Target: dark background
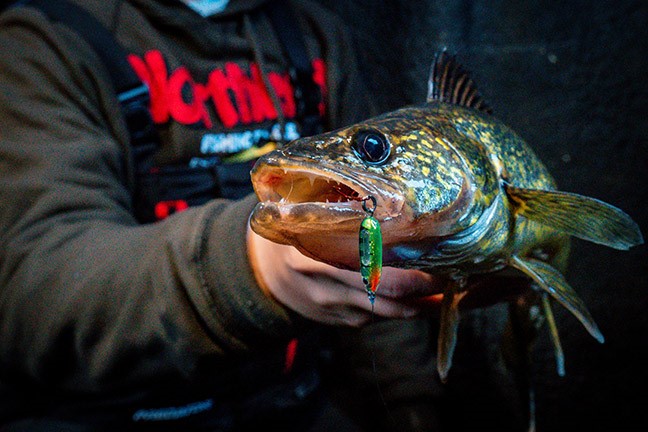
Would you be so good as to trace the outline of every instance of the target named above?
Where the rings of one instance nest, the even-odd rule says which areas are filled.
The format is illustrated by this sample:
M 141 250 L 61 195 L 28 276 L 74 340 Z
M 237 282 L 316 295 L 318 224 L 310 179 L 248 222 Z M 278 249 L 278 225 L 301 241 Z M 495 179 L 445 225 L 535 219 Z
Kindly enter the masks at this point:
M 531 2 L 472 0 L 442 1 L 393 1 L 357 0 L 353 2 L 320 1 L 340 14 L 356 31 L 364 50 L 365 64 L 376 86 L 386 95 L 389 109 L 425 100 L 428 71 L 435 51 L 446 46 L 467 67 L 496 114 L 529 142 L 557 179 L 560 189 L 595 197 L 622 208 L 639 224 L 645 237 L 648 233 L 648 218 L 646 214 L 648 154 L 648 10 L 647 1 L 535 1 Z M 565 351 L 567 376 L 559 379 L 555 372 L 553 353 L 546 330 L 542 333 L 534 356 L 538 381 L 538 430 L 543 431 L 568 430 L 648 430 L 648 249 L 645 244 L 626 253 L 578 240 L 574 240 L 567 279 L 583 298 L 607 340 L 600 346 L 564 308 L 554 307 Z M 508 426 L 486 393 L 468 398 L 444 408 L 456 416 L 457 428 L 481 425 L 488 429 L 499 425 Z

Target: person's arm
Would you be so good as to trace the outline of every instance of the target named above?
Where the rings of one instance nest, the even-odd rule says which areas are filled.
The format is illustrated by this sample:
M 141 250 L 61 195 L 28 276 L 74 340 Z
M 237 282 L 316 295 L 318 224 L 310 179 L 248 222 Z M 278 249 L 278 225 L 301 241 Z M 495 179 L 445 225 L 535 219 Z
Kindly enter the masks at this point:
M 412 318 L 424 309 L 435 308 L 428 302 L 420 302 L 418 296 L 438 294 L 443 289 L 443 282 L 426 273 L 389 267 L 383 268 L 380 286 L 376 293 L 376 299 L 372 305 L 366 292 L 359 272 L 339 269 L 304 256 L 295 247 L 276 244 L 257 235 L 250 229 L 248 235 L 251 259 L 257 278 L 265 291 L 271 296 L 306 318 L 322 323 L 355 327 L 361 327 L 372 321 L 372 314 L 376 318 Z
M 8 15 L 0 27 L 0 155 L 0 363 L 4 376 L 18 375 L 73 391 L 102 391 L 154 380 L 167 373 L 191 376 L 206 356 L 221 356 L 290 337 L 291 324 L 288 308 L 296 308 L 292 302 L 282 304 L 260 290 L 247 256 L 247 220 L 255 201 L 254 196 L 238 202 L 219 200 L 176 214 L 156 224 L 138 225 L 132 214 L 129 177 L 125 156 L 128 151 L 127 132 L 101 64 L 88 47 L 74 32 L 48 23 L 39 14 Z M 318 300 L 327 305 L 327 293 L 341 290 L 335 268 L 308 272 L 310 283 L 326 286 Z M 343 304 L 335 323 L 350 322 Z M 277 251 L 272 246 L 257 256 L 263 262 Z M 293 289 L 310 290 L 310 285 L 290 284 Z
M 17 21 L 5 20 L 0 35 L 0 227 L 0 356 L 4 370 L 19 370 L 36 379 L 86 390 L 102 385 L 115 385 L 164 373 L 167 369 L 192 371 L 199 356 L 245 349 L 259 339 L 283 338 L 290 323 L 284 308 L 263 294 L 258 288 L 247 259 L 246 234 L 248 215 L 255 201 L 251 198 L 240 202 L 214 201 L 154 224 L 138 225 L 133 217 L 125 157 L 127 135 L 118 107 L 109 105 L 115 98 L 98 62 L 88 47 L 67 29 L 52 26 L 35 13 Z

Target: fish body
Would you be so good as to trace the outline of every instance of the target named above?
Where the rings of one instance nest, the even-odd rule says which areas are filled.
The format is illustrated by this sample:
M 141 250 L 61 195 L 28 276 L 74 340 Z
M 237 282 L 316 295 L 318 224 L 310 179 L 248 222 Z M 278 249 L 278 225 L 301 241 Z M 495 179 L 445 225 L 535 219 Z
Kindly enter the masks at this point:
M 315 137 L 300 139 L 262 158 L 252 172 L 253 183 L 261 201 L 251 219 L 253 230 L 274 241 L 294 245 L 311 257 L 343 268 L 358 269 L 357 228 L 364 217 L 360 198 L 371 194 L 377 201 L 375 215 L 381 222 L 383 234 L 383 261 L 385 265 L 428 270 L 438 273 L 481 273 L 503 269 L 512 254 L 528 255 L 534 253 L 556 257 L 568 247 L 568 236 L 538 223 L 516 217 L 503 184 L 503 180 L 525 188 L 555 190 L 555 183 L 547 170 L 524 141 L 513 131 L 495 118 L 472 109 L 440 101 L 432 101 L 421 105 L 406 107 L 349 127 Z M 362 130 L 380 133 L 389 140 L 391 151 L 389 161 L 381 166 L 365 164 L 352 148 L 353 137 Z
M 644 242 L 638 227 L 622 210 L 592 198 L 560 191 L 547 169 L 524 140 L 510 128 L 493 116 L 468 75 L 455 59 L 443 52 L 435 58 L 429 80 L 427 101 L 423 104 L 405 107 L 345 128 L 312 137 L 299 139 L 262 157 L 252 171 L 252 181 L 260 201 L 250 219 L 252 230 L 273 241 L 294 246 L 306 255 L 341 268 L 359 270 L 358 228 L 366 215 L 362 204 L 368 195 L 376 199 L 374 215 L 382 228 L 382 257 L 384 265 L 422 270 L 434 274 L 447 276 L 449 282 L 442 303 L 438 353 L 438 369 L 442 379 L 446 377 L 451 365 L 459 317 L 459 303 L 469 288 L 468 279 L 478 275 L 512 272 L 526 276 L 550 324 L 557 354 L 563 355 L 546 296 L 557 301 L 573 313 L 596 339 L 602 342 L 604 338 L 580 298 L 562 276 L 569 250 L 569 236 L 575 236 L 622 250 Z

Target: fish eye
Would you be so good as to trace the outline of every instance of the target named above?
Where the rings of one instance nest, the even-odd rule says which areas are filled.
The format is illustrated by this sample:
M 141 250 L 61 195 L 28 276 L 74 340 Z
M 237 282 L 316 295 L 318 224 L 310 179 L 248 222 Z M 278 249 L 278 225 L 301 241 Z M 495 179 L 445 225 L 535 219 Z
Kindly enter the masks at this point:
M 380 132 L 372 130 L 361 130 L 354 135 L 352 141 L 352 147 L 356 154 L 365 162 L 372 165 L 380 165 L 386 161 L 390 154 L 390 144 L 386 136 Z

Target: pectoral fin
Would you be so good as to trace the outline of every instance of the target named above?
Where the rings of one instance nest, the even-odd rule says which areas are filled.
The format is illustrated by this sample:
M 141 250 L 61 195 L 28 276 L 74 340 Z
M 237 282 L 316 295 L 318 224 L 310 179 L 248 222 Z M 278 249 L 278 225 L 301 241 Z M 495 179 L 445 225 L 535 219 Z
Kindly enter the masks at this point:
M 571 193 L 519 188 L 508 184 L 505 186 L 507 194 L 516 207 L 517 212 L 525 217 L 579 238 L 622 250 L 626 250 L 632 247 L 643 243 L 643 238 L 638 226 L 628 215 L 621 210 L 611 205 L 593 198 Z
M 441 308 L 440 326 L 438 340 L 437 369 L 442 382 L 446 382 L 447 376 L 452 364 L 452 359 L 456 344 L 459 321 L 459 303 L 466 293 L 463 289 L 466 284 L 465 278 L 456 280 L 451 280 L 448 287 L 444 293 Z
M 521 271 L 533 279 L 540 287 L 544 291 L 550 295 L 571 312 L 584 326 L 593 337 L 603 344 L 604 338 L 587 309 L 583 302 L 577 294 L 568 284 L 560 272 L 544 262 L 532 259 L 524 259 L 513 255 L 509 264 L 513 267 Z

